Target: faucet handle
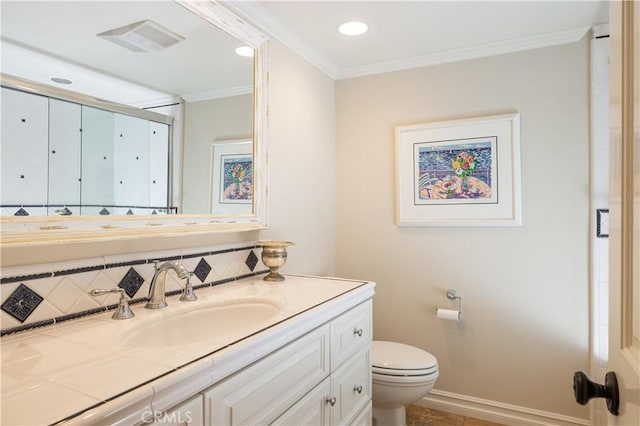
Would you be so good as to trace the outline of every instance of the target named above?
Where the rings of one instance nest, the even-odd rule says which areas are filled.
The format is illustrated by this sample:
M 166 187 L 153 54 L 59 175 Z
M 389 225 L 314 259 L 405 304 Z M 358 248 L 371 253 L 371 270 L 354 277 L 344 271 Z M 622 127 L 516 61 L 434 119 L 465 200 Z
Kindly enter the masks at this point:
M 120 293 L 120 297 L 119 302 L 117 309 L 113 312 L 112 318 L 118 320 L 131 318 L 135 315 L 131 309 L 130 309 L 126 293 L 123 288 L 118 287 L 110 289 L 94 289 L 89 292 L 91 296 L 95 297 L 106 294 L 115 293 Z
M 186 279 L 184 291 L 179 299 L 181 301 L 195 301 L 198 299 L 195 293 L 194 294 L 193 286 L 191 282 L 191 277 L 193 276 L 194 272 L 188 272 Z

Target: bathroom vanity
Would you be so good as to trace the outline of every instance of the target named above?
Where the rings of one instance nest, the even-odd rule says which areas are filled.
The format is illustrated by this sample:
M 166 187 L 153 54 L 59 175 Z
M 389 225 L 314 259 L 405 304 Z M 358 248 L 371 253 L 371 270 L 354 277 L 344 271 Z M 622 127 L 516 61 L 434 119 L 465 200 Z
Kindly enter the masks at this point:
M 66 424 L 127 425 L 140 424 L 251 425 L 275 424 L 280 425 L 371 425 L 371 373 L 370 352 L 372 329 L 371 301 L 375 284 L 371 282 L 289 275 L 283 283 L 267 283 L 259 276 L 197 291 L 198 301 L 180 303 L 177 296 L 167 299 L 169 307 L 157 310 L 144 309 L 142 305 L 131 306 L 136 317 L 119 321 L 111 319 L 111 312 L 2 337 L 2 424 Z

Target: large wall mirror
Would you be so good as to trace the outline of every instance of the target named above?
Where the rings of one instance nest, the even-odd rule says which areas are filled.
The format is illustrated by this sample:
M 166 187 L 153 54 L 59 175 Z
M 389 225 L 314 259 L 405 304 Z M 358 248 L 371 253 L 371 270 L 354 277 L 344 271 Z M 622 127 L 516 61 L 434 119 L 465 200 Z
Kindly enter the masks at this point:
M 109 239 L 153 235 L 260 229 L 266 227 L 266 102 L 267 46 L 266 37 L 238 16 L 224 2 L 180 0 L 135 2 L 85 1 L 3 1 L 1 19 L 3 106 L 3 112 L 2 158 L 16 157 L 11 166 L 3 159 L 2 214 L 2 244 L 29 244 L 63 240 Z

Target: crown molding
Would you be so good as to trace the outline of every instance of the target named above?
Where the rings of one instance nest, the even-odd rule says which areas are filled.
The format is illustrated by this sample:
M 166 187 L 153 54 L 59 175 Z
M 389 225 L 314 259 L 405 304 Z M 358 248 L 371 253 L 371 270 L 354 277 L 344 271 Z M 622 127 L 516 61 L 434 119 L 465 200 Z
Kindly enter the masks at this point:
M 262 31 L 306 60 L 332 79 L 336 79 L 338 75 L 338 67 L 315 49 L 303 41 L 295 34 L 287 29 L 285 25 L 278 20 L 256 1 L 237 1 L 235 2 L 229 2 L 225 5 L 250 22 Z
M 390 72 L 455 62 L 540 48 L 576 42 L 583 38 L 592 27 L 587 26 L 569 30 L 490 43 L 408 58 L 380 63 L 341 69 L 338 74 L 336 79 L 345 79 Z
M 483 44 L 397 60 L 339 69 L 337 65 L 333 63 L 311 46 L 302 41 L 297 35 L 290 31 L 278 20 L 256 1 L 250 1 L 228 2 L 227 6 L 249 21 L 270 37 L 276 40 L 312 64 L 329 77 L 335 80 L 345 79 L 435 65 L 479 58 L 571 43 L 579 41 L 591 30 L 591 26 L 587 26 L 561 31 Z
M 192 102 L 215 99 L 230 97 L 249 94 L 253 94 L 253 87 L 250 85 L 246 86 L 241 86 L 232 88 L 215 90 L 204 91 L 185 95 L 182 96 L 185 101 Z

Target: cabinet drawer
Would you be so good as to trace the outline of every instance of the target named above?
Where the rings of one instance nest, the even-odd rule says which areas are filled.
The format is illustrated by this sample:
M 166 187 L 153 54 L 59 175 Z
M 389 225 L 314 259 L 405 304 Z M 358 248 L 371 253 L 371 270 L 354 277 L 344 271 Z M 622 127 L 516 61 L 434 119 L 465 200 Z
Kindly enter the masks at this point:
M 271 423 L 303 396 L 329 375 L 329 327 L 325 325 L 257 362 L 205 392 L 205 414 L 207 418 L 207 424 L 222 425 L 262 425 Z
M 333 408 L 332 415 L 332 425 L 341 425 L 350 424 L 367 404 L 371 401 L 371 370 L 370 353 L 369 348 L 357 354 L 336 371 L 332 375 L 332 394 L 336 399 L 336 403 Z
M 275 421 L 272 425 L 302 426 L 343 425 L 354 425 L 371 426 L 371 383 L 369 350 L 365 350 L 355 356 L 339 369 L 315 388 Z M 333 399 L 333 405 L 328 401 Z
M 331 407 L 327 401 L 327 397 L 331 392 L 331 385 L 330 378 L 327 378 L 306 395 L 272 424 L 271 426 L 328 426 L 332 423 L 330 417 Z
M 364 348 L 369 347 L 372 337 L 371 301 L 367 301 L 348 311 L 331 322 L 331 370 L 334 371 L 338 368 L 349 358 L 355 353 Z

